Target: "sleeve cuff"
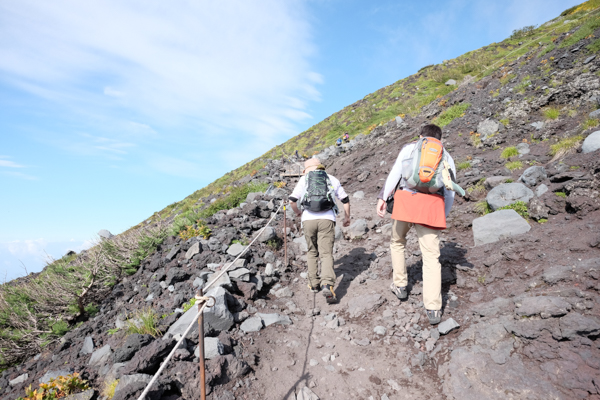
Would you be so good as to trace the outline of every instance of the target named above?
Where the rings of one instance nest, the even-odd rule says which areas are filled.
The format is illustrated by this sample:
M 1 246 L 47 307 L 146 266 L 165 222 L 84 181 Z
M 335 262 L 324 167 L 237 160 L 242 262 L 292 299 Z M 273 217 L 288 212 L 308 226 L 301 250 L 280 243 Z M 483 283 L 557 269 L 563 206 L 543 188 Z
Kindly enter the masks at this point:
M 288 196 L 289 201 L 293 202 L 297 202 L 298 199 L 295 197 L 290 196 L 289 198 Z
M 340 201 L 344 204 L 345 204 L 349 203 L 350 199 L 349 200 L 349 196 L 346 196 L 345 198 Z

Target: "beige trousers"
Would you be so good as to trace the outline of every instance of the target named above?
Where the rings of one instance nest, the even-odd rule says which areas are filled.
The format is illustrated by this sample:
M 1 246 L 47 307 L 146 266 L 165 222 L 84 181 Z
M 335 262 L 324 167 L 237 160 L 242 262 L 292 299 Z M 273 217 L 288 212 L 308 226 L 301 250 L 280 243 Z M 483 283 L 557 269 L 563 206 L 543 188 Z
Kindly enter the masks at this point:
M 439 261 L 440 252 L 439 243 L 439 230 L 430 229 L 423 226 L 402 221 L 394 220 L 392 228 L 391 242 L 390 246 L 393 270 L 393 281 L 396 286 L 401 287 L 407 286 L 408 282 L 407 270 L 405 263 L 404 253 L 406 242 L 406 236 L 410 228 L 414 226 L 417 234 L 423 262 L 423 302 L 426 309 L 431 310 L 441 310 L 442 305 L 441 290 L 441 265 Z
M 309 281 L 311 286 L 315 288 L 327 284 L 334 286 L 336 278 L 333 266 L 333 249 L 335 237 L 335 222 L 327 219 L 320 219 L 316 220 L 303 221 L 303 229 L 307 244 L 308 250 L 307 256 Z M 318 270 L 318 261 L 319 257 L 321 261 L 321 273 L 319 279 Z

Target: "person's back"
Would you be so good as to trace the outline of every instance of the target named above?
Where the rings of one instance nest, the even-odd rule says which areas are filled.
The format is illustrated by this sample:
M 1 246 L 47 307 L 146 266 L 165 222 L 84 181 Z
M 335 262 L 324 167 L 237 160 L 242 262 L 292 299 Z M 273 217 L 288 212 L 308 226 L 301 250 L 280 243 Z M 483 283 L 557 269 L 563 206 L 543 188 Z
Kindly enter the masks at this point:
M 348 226 L 350 222 L 350 211 L 349 198 L 336 177 L 327 174 L 318 159 L 312 158 L 305 162 L 305 175 L 301 177 L 289 198 L 291 207 L 298 217 L 301 217 L 302 225 L 308 249 L 307 259 L 309 276 L 308 275 L 310 291 L 317 292 L 321 287 L 328 303 L 336 301 L 336 297 L 333 288 L 336 279 L 333 267 L 333 246 L 335 238 L 335 229 L 336 213 L 335 198 L 339 199 L 343 204 L 345 215 L 343 226 Z M 318 270 L 318 259 L 321 259 L 321 272 L 319 277 Z M 297 202 L 300 201 L 303 211 L 299 210 Z
M 336 145 L 339 146 L 341 146 L 342 142 L 342 138 L 338 138 L 336 141 Z
M 449 213 L 454 200 L 454 192 L 443 187 L 440 191 L 441 195 L 422 193 L 407 188 L 407 182 L 402 173 L 402 165 L 413 153 L 416 143 L 410 143 L 402 148 L 381 192 L 378 199 L 377 212 L 380 217 L 384 217 L 386 209 L 386 200 L 394 193 L 394 204 L 392 214 L 393 223 L 390 247 L 393 271 L 393 281 L 390 287 L 392 291 L 401 301 L 408 297 L 408 279 L 404 257 L 404 251 L 406 243 L 406 236 L 410 228 L 414 226 L 419 240 L 423 261 L 423 301 L 430 323 L 435 325 L 441 321 L 441 265 L 439 261 L 440 252 L 439 245 L 439 231 L 446 227 L 446 217 Z M 425 125 L 421 131 L 421 137 L 431 137 L 441 141 L 442 133 L 440 128 L 434 125 Z M 448 154 L 447 161 L 451 170 L 456 173 L 453 158 Z

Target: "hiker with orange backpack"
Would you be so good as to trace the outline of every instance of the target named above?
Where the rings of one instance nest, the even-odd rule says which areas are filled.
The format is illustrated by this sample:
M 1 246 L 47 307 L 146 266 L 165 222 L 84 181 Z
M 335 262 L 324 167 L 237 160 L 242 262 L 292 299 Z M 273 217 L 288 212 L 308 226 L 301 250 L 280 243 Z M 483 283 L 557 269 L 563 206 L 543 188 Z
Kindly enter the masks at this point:
M 317 158 L 312 158 L 305 161 L 304 175 L 299 180 L 289 198 L 291 206 L 297 217 L 301 217 L 302 225 L 308 249 L 307 260 L 308 268 L 309 290 L 315 293 L 322 289 L 327 303 L 333 303 L 337 301 L 334 289 L 336 278 L 333 266 L 333 249 L 335 238 L 335 224 L 337 211 L 336 198 L 342 202 L 345 216 L 343 226 L 347 227 L 350 223 L 350 207 L 349 198 L 337 178 L 325 172 L 325 168 Z M 318 262 L 319 258 L 321 262 L 321 271 L 318 275 Z M 299 200 L 302 211 L 297 206 Z
M 453 181 L 456 171 L 453 159 L 443 147 L 441 142 L 442 130 L 438 126 L 431 124 L 422 127 L 419 140 L 403 147 L 378 197 L 377 214 L 383 219 L 387 209 L 392 215 L 393 222 L 390 247 L 393 271 L 393 281 L 390 287 L 393 293 L 402 301 L 408 298 L 408 279 L 404 256 L 407 232 L 414 226 L 417 234 L 423 261 L 423 301 L 430 324 L 435 325 L 441 321 L 442 306 L 439 232 L 446 228 L 446 219 L 453 204 L 455 191 L 464 196 L 464 191 Z

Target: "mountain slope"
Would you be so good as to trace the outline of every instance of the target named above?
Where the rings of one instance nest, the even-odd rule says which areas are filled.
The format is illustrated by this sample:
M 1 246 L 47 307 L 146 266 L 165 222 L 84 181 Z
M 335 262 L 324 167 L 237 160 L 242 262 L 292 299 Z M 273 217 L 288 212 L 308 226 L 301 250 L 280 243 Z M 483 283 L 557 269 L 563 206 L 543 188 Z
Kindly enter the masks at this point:
M 79 313 L 80 325 L 46 348 L 37 343 L 0 377 L 4 398 L 15 399 L 47 372 L 74 368 L 98 390 L 116 378 L 145 380 L 137 374 L 153 374 L 174 342 L 166 333 L 164 341 L 131 332 L 161 335 L 171 329 L 192 297 L 196 286 L 206 283 L 213 271 L 233 260 L 233 245 L 245 244 L 259 233 L 296 181 L 279 175 L 292 164 L 279 157 L 299 147 L 306 152 L 317 151 L 330 173 L 338 177 L 352 197 L 353 221 L 363 220 L 368 229 L 356 232 L 359 223 L 335 242 L 338 304 L 328 306 L 322 297 L 307 291 L 304 277 L 305 260 L 299 223 L 288 216 L 288 266 L 284 261 L 282 214 L 276 215 L 272 231 L 244 255 L 243 261 L 214 294 L 220 296 L 222 314 L 207 325 L 207 333 L 222 344 L 207 365 L 212 399 L 294 398 L 305 386 L 322 398 L 558 398 L 598 398 L 599 319 L 600 163 L 599 150 L 587 151 L 597 129 L 600 92 L 600 60 L 594 57 L 600 38 L 600 25 L 594 0 L 566 12 L 562 18 L 499 44 L 495 44 L 437 66 L 431 66 L 348 107 L 266 155 L 222 178 L 189 198 L 161 212 L 170 224 L 172 237 L 157 226 L 142 239 L 126 241 L 124 236 L 102 241 L 106 253 L 113 256 L 122 272 L 112 284 L 94 290 L 102 296 L 86 297 L 98 310 Z M 409 266 L 410 298 L 400 303 L 387 289 L 390 280 L 389 219 L 380 220 L 374 213 L 374 200 L 402 145 L 416 137 L 422 124 L 432 121 L 444 126 L 444 143 L 458 163 L 457 181 L 468 191 L 464 199 L 457 199 L 442 238 L 444 320 L 452 318 L 462 326 L 445 335 L 425 322 L 421 300 L 422 285 L 420 255 L 415 236 L 408 237 L 407 262 Z M 191 334 L 154 389 L 156 398 L 196 398 L 197 385 L 196 334 Z M 498 235 L 507 221 L 497 220 L 495 191 L 514 183 L 524 195 L 509 207 L 526 217 L 527 233 Z M 289 318 L 251 333 L 241 321 L 271 320 L 273 312 Z M 143 385 L 134 383 L 118 388 L 114 398 L 133 398 Z M 326 147 L 347 128 L 354 140 L 342 148 Z M 77 269 L 81 255 L 60 265 Z M 252 195 L 274 183 L 283 187 Z M 63 320 L 68 307 L 51 317 Z M 494 241 L 475 246 L 476 241 L 492 237 Z M 478 231 L 482 221 L 489 232 Z M 444 85 L 452 77 L 458 85 Z M 41 312 L 33 302 L 31 310 Z

